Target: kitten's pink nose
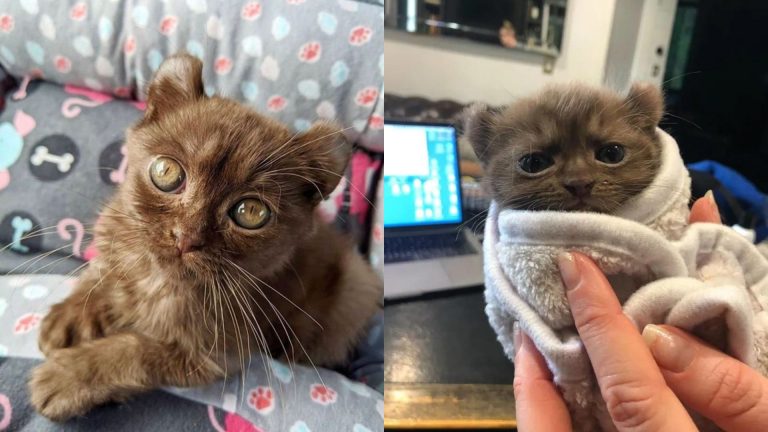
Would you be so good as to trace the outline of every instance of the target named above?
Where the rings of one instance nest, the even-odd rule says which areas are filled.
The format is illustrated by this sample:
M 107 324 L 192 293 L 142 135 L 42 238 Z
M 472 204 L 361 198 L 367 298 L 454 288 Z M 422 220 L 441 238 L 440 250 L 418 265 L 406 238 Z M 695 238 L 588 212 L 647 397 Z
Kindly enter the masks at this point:
M 587 179 L 573 179 L 571 180 L 567 180 L 563 182 L 563 186 L 573 195 L 579 198 L 583 198 L 589 196 L 595 183 L 594 181 Z
M 181 255 L 198 250 L 202 247 L 204 243 L 201 235 L 199 234 L 181 232 L 178 230 L 174 230 L 174 234 L 176 238 L 176 247 L 179 255 Z

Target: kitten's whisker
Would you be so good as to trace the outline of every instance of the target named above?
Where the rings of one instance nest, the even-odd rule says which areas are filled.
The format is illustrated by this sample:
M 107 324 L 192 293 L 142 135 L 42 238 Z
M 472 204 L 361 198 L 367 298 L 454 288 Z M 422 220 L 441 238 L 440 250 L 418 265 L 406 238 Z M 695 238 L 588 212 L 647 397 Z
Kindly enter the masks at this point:
M 689 120 L 679 116 L 673 114 L 669 112 L 665 112 L 665 116 L 669 116 L 685 121 L 685 122 L 690 124 L 702 131 L 705 131 L 702 127 L 695 123 Z
M 323 326 L 313 317 L 307 312 L 303 309 L 278 290 L 274 288 L 270 285 L 244 269 L 238 265 L 236 263 L 232 262 L 235 266 L 241 269 L 247 277 L 253 278 L 259 282 L 265 285 L 278 295 L 288 302 L 309 318 L 322 330 L 324 330 Z
M 271 358 L 272 356 L 266 337 L 258 324 L 258 322 L 251 308 L 244 308 L 241 304 L 241 310 L 243 311 L 243 315 L 247 323 L 253 331 L 254 337 L 264 348 L 264 353 Z M 241 285 L 234 276 L 230 276 L 228 272 L 224 271 L 227 277 L 232 283 L 232 287 L 236 289 L 243 301 L 243 303 L 247 305 L 248 303 L 243 294 L 243 289 Z M 268 381 L 268 385 L 272 387 L 270 374 L 272 373 L 271 368 L 267 369 L 267 361 L 262 357 L 262 361 Z M 261 311 L 264 316 L 264 312 L 257 303 L 256 305 Z M 248 315 L 246 312 L 250 312 L 250 318 Z M 249 356 L 249 366 L 250 364 L 250 354 Z M 238 304 L 240 304 L 240 300 L 238 300 Z
M 259 165 L 264 168 L 268 168 L 273 164 L 272 159 L 275 156 L 280 152 L 288 145 L 297 137 L 303 132 L 297 131 L 286 141 L 270 153 L 267 157 L 263 159 Z
M 327 134 L 304 143 L 298 147 L 294 147 L 280 156 L 268 165 L 265 166 L 267 167 L 271 166 L 283 159 L 294 154 L 313 143 L 324 139 L 337 134 L 342 134 L 348 130 L 353 129 L 353 127 L 348 127 L 343 129 Z M 287 144 L 293 141 L 298 134 L 285 143 Z M 278 151 L 283 149 L 281 147 Z
M 348 179 L 343 175 L 334 172 L 329 170 L 317 167 L 292 167 L 288 168 L 284 168 L 270 171 L 268 176 L 273 174 L 282 172 L 288 170 L 298 169 L 305 170 L 314 170 L 323 172 L 337 177 L 346 181 L 350 188 L 352 189 L 357 193 L 375 210 L 377 209 L 376 205 L 372 201 L 368 199 L 367 194 L 360 190 Z
M 307 315 L 311 319 L 322 329 L 324 328 L 309 314 L 283 295 L 268 284 L 257 277 L 247 272 L 234 262 L 231 263 L 237 268 L 239 268 L 247 278 L 253 278 L 264 284 L 275 292 L 277 293 Z M 307 358 L 317 375 L 322 384 L 325 385 L 320 374 L 310 356 L 298 336 L 287 321 L 288 329 L 292 332 L 304 354 Z M 271 301 L 259 290 L 259 291 L 268 303 L 274 307 Z
M 276 315 L 282 316 L 272 303 L 267 299 L 258 285 L 251 279 L 250 281 L 252 286 L 256 289 L 258 293 L 264 297 L 272 308 Z M 282 348 L 283 352 L 287 352 L 286 348 L 279 336 L 279 334 L 273 323 L 267 319 L 267 320 Z M 227 258 L 223 258 L 231 265 L 244 276 L 249 279 L 249 274 L 237 264 Z M 267 315 L 257 300 L 246 290 L 244 291 L 250 298 L 254 305 L 258 307 L 262 315 L 267 318 Z M 291 345 L 292 353 L 293 351 L 293 346 L 289 336 L 286 330 L 286 335 L 289 337 L 288 341 Z M 272 354 L 268 351 L 267 353 L 271 358 Z M 284 330 L 285 326 L 283 326 Z
M 228 290 L 233 296 L 234 300 L 236 301 L 243 319 L 245 338 L 247 345 L 247 353 L 250 365 L 251 352 L 250 345 L 250 338 L 248 335 L 248 328 L 247 326 L 250 322 L 246 313 L 246 310 L 241 302 L 239 297 L 236 292 L 234 281 L 230 274 L 224 270 L 222 274 L 223 274 L 229 283 L 225 284 Z M 241 404 L 245 397 L 245 377 L 247 372 L 245 368 L 245 354 L 241 348 L 242 340 L 239 343 L 238 351 L 240 356 L 241 378 Z M 236 334 L 240 335 L 238 321 L 235 317 L 235 324 Z M 265 364 L 265 374 L 268 374 L 268 372 Z
M 322 192 L 319 187 L 315 182 L 308 178 L 299 174 L 293 173 L 281 173 L 277 175 L 288 175 L 298 177 L 303 179 L 313 186 L 316 189 L 322 200 L 325 200 L 326 198 L 322 193 Z
M 14 272 L 22 267 L 22 266 L 27 265 L 25 271 L 28 271 L 30 267 L 61 250 L 72 246 L 74 243 L 65 244 L 65 245 L 42 254 L 39 254 L 23 262 L 10 270 L 7 274 L 14 274 Z

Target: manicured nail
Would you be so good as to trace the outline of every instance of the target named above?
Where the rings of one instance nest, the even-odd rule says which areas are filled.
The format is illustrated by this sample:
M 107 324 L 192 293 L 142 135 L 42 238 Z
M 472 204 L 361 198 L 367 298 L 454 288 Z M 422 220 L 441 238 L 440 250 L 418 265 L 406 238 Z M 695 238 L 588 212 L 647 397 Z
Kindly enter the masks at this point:
M 710 204 L 714 207 L 716 207 L 716 203 L 712 190 L 708 190 L 705 194 L 704 196 Z
M 522 336 L 519 328 L 519 324 L 517 322 L 513 323 L 513 335 L 514 355 L 516 356 L 518 352 L 522 342 Z
M 711 211 L 715 214 L 718 219 L 722 219 L 720 217 L 719 209 L 715 200 L 712 190 L 708 190 L 705 194 L 705 198 L 710 205 L 711 207 Z
M 563 252 L 558 255 L 558 264 L 560 271 L 566 290 L 574 289 L 579 283 L 581 275 L 573 255 L 567 252 Z
M 650 324 L 643 329 L 642 336 L 659 366 L 671 372 L 681 372 L 685 370 L 694 359 L 695 349 L 683 338 L 666 330 L 662 327 Z

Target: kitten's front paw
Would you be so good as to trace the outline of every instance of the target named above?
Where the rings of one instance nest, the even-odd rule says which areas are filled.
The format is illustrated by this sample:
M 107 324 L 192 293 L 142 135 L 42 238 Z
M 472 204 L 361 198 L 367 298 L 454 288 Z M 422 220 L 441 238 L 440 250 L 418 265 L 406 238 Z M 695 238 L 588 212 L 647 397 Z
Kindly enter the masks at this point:
M 42 322 L 39 337 L 39 349 L 48 357 L 53 350 L 70 347 L 88 340 L 103 336 L 103 331 L 97 317 L 92 315 L 89 310 L 68 299 L 63 302 L 53 306 Z
M 29 383 L 30 399 L 32 405 L 36 411 L 54 421 L 64 421 L 73 417 L 83 415 L 97 405 L 107 401 L 108 396 L 89 383 L 86 375 L 88 371 L 85 367 L 83 362 L 76 363 L 77 358 L 71 354 L 73 350 L 58 350 L 45 362 L 33 370 Z

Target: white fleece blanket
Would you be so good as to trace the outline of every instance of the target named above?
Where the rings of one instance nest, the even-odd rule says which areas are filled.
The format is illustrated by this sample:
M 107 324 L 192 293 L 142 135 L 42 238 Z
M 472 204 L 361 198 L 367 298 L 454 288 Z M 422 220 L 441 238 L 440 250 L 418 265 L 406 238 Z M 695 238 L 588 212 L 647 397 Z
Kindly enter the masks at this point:
M 530 336 L 545 358 L 569 406 L 576 430 L 614 429 L 598 389 L 585 351 L 575 330 L 556 262 L 557 253 L 564 250 L 579 251 L 592 257 L 607 275 L 622 302 L 625 312 L 641 330 L 648 323 L 666 323 L 692 332 L 768 376 L 768 261 L 754 246 L 730 228 L 710 223 L 688 224 L 690 191 L 690 179 L 673 138 L 659 130 L 662 147 L 662 167 L 651 185 L 611 215 L 581 212 L 527 211 L 502 209 L 494 202 L 490 207 L 484 240 L 487 312 L 491 324 L 510 359 L 514 360 L 512 327 L 515 322 Z

